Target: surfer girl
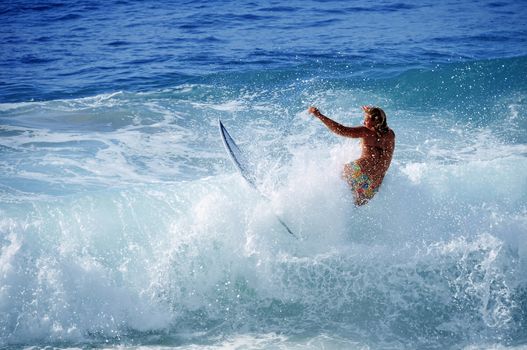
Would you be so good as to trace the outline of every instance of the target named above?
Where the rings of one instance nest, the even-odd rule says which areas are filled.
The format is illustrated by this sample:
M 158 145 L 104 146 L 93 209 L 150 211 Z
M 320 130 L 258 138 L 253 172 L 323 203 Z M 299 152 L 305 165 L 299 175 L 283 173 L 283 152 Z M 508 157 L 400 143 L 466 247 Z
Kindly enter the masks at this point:
M 362 155 L 356 160 L 344 165 L 342 176 L 350 186 L 357 206 L 364 205 L 377 193 L 391 162 L 395 145 L 395 133 L 388 127 L 385 113 L 381 108 L 370 106 L 363 106 L 364 118 L 363 126 L 349 127 L 340 124 L 325 116 L 315 107 L 310 107 L 308 111 L 325 124 L 332 132 L 345 137 L 358 138 L 362 138 Z

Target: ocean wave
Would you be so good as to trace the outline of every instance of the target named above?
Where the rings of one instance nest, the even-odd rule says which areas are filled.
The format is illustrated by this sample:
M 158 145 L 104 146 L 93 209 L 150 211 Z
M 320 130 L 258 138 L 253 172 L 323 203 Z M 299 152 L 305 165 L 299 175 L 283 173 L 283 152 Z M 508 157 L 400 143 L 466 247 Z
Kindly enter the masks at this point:
M 455 348 L 480 346 L 511 347 L 525 343 L 526 297 L 527 168 L 525 87 L 519 76 L 525 75 L 525 57 L 435 65 L 430 67 L 348 65 L 345 61 L 328 64 L 313 62 L 273 69 L 218 72 L 181 83 L 177 77 L 169 84 L 139 92 L 125 90 L 87 96 L 0 104 L 0 315 L 0 346 L 104 346 L 163 344 L 192 348 L 198 346 L 225 347 L 249 344 L 265 347 L 290 347 Z M 361 104 L 382 105 L 398 138 L 393 163 L 376 197 L 366 207 L 354 208 L 351 193 L 340 177 L 343 164 L 360 156 L 360 145 L 354 140 L 337 138 L 305 112 L 309 105 L 317 105 L 324 113 L 347 125 L 361 124 Z M 220 117 L 255 167 L 259 187 L 269 200 L 264 200 L 243 182 L 223 150 L 216 126 Z M 276 218 L 277 213 L 300 239 L 291 238 Z

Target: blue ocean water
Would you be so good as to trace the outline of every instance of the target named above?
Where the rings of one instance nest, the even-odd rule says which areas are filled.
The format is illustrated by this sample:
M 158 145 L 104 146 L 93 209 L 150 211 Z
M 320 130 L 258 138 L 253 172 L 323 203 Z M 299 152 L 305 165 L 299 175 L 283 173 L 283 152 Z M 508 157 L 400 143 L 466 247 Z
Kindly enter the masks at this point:
M 527 3 L 523 1 L 287 1 L 12 1 L 0 3 L 0 348 L 95 348 L 270 349 L 523 349 L 527 347 Z M 305 112 L 311 104 L 343 124 L 360 124 L 363 104 L 381 105 L 398 138 L 393 163 L 377 196 L 366 207 L 356 208 L 340 173 L 343 165 L 360 155 L 357 140 L 337 138 Z M 219 117 L 251 159 L 268 202 L 244 183 L 224 151 L 216 124 Z M 285 232 L 274 214 L 279 214 L 299 237 L 297 241 Z

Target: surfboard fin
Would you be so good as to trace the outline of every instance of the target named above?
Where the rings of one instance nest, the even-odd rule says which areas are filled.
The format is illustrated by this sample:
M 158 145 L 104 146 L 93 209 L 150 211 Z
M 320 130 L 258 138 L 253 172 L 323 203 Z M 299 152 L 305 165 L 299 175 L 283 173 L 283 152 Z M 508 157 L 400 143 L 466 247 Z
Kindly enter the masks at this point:
M 277 219 L 281 224 L 287 231 L 290 234 L 297 239 L 299 239 L 298 236 L 295 235 L 288 226 L 279 216 L 275 214 Z

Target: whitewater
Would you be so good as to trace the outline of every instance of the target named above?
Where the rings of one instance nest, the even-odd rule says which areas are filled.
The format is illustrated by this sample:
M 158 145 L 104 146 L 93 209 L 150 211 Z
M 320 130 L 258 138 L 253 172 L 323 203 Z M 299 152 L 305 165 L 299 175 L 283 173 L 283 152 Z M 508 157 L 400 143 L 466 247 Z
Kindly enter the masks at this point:
M 527 348 L 527 68 L 525 6 L 520 2 L 400 3 L 387 1 L 371 7 L 365 2 L 264 2 L 260 4 L 239 1 L 203 4 L 164 1 L 139 3 L 116 1 L 109 3 L 4 3 L 0 9 L 3 22 L 0 63 L 0 349 L 34 348 L 329 349 L 523 349 Z M 367 104 L 382 106 L 397 137 L 394 158 L 380 190 L 368 205 L 358 208 L 341 174 L 343 165 L 361 155 L 358 140 L 337 137 L 306 112 L 310 104 L 344 125 L 360 125 L 363 119 L 360 106 Z M 217 128 L 220 118 L 254 166 L 265 199 L 245 182 L 227 156 Z M 277 213 L 299 238 L 289 235 L 275 217 Z M 262 43 L 259 34 L 277 38 Z M 304 21 L 317 15 L 316 26 Z M 359 39 L 370 47 L 357 49 Z M 113 25 L 127 30 L 116 34 Z

